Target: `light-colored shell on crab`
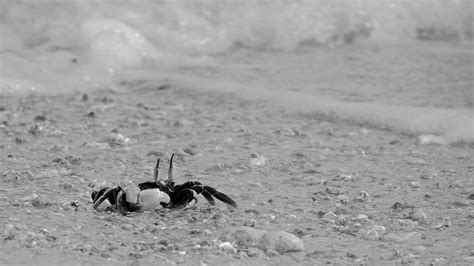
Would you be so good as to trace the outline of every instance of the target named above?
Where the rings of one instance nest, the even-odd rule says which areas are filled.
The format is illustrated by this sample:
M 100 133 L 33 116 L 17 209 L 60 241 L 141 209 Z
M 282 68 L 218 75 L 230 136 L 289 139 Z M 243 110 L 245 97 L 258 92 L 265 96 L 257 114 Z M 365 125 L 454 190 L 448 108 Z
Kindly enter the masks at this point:
M 162 208 L 161 202 L 165 203 L 169 203 L 170 201 L 169 195 L 163 192 L 158 189 L 148 189 L 140 192 L 138 197 L 138 201 L 141 206 L 141 211 L 151 211 Z
M 125 188 L 126 200 L 129 203 L 137 204 L 137 203 L 141 206 L 140 211 L 151 211 L 162 208 L 161 202 L 167 203 L 171 202 L 170 201 L 169 195 L 163 192 L 158 189 L 147 189 L 142 191 L 137 185 L 131 184 Z

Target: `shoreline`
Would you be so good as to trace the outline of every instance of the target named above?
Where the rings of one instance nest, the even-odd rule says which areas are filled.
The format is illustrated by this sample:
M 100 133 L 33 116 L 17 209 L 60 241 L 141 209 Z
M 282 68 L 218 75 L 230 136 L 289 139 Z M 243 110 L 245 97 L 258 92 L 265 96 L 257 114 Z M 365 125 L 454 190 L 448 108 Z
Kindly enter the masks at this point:
M 141 84 L 137 87 L 158 86 L 155 84 L 167 84 L 163 86 L 172 86 L 181 87 L 197 93 L 215 93 L 219 95 L 234 95 L 245 101 L 262 101 L 271 106 L 283 107 L 289 112 L 300 113 L 308 117 L 323 117 L 329 121 L 336 121 L 377 129 L 389 130 L 399 134 L 417 137 L 428 135 L 432 135 L 441 140 L 437 144 L 444 143 L 452 145 L 474 145 L 474 109 L 468 108 L 461 108 L 457 109 L 390 105 L 371 102 L 343 101 L 302 91 L 280 90 L 272 90 L 262 87 L 252 87 L 231 81 L 216 81 L 211 79 L 194 76 L 170 74 L 161 74 L 157 76 L 153 71 L 137 72 L 133 71 L 128 73 L 117 80 L 111 81 L 110 93 L 134 93 L 134 89 L 126 85 L 116 85 L 120 84 Z M 4 94 L 5 97 L 19 98 L 30 97 L 42 97 L 69 96 L 80 93 L 92 93 L 100 89 L 95 88 L 90 90 L 53 92 L 31 91 L 25 94 Z
M 451 144 L 474 143 L 474 110 L 472 106 L 474 54 L 464 44 L 428 42 L 413 42 L 395 45 L 362 42 L 334 49 L 326 47 L 309 47 L 290 53 L 271 51 L 258 51 L 242 48 L 213 58 L 214 62 L 211 66 L 170 68 L 156 60 L 146 65 L 108 72 L 97 62 L 91 66 L 84 62 L 71 65 L 65 73 L 49 73 L 40 79 L 43 83 L 24 80 L 0 80 L 3 95 L 23 93 L 7 86 L 17 84 L 24 90 L 23 95 L 34 94 L 56 94 L 87 93 L 102 88 L 109 88 L 113 91 L 128 90 L 127 85 L 152 86 L 161 83 L 184 87 L 197 92 L 231 93 L 246 100 L 264 100 L 275 106 L 285 106 L 288 110 L 326 116 L 346 122 L 378 128 L 384 128 L 411 135 L 436 135 Z M 34 85 L 38 92 L 32 92 L 27 89 Z

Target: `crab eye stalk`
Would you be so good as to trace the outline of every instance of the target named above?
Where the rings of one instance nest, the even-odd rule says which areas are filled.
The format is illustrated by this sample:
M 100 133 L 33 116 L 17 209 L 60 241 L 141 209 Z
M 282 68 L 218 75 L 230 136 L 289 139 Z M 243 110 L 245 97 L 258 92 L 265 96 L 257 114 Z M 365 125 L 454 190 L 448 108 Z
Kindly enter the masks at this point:
M 172 172 L 173 168 L 173 159 L 175 154 L 173 153 L 170 159 L 170 164 L 168 172 L 168 178 L 167 182 L 168 184 L 173 182 L 173 176 Z
M 158 176 L 159 166 L 160 160 L 158 157 L 157 163 L 154 169 L 154 180 L 157 185 L 158 183 Z

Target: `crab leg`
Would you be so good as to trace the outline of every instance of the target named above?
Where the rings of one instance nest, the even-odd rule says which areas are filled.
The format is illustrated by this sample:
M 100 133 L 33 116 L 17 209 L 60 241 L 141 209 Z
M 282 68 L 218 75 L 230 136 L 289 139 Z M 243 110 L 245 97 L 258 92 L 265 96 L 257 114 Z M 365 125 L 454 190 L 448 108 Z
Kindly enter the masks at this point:
M 127 211 L 124 205 L 126 204 L 126 196 L 124 191 L 122 190 L 118 192 L 117 197 L 117 202 L 116 207 L 117 205 L 117 210 L 123 215 L 125 216 Z
M 236 208 L 238 208 L 238 207 L 237 203 L 228 196 L 225 194 L 216 190 L 215 188 L 208 186 L 203 186 L 203 191 L 206 191 L 214 197 L 227 204 L 232 206 Z
M 108 195 L 113 192 L 116 188 L 117 187 L 113 188 L 115 187 L 112 187 L 108 188 L 100 198 L 93 204 L 93 208 L 96 209 L 97 209 L 98 206 L 106 199 L 107 199 Z
M 154 180 L 157 185 L 158 183 L 158 172 L 160 160 L 158 157 L 157 163 L 154 169 Z
M 205 190 L 203 190 L 201 194 L 203 195 L 206 200 L 211 204 L 209 205 L 216 205 L 216 203 L 211 193 Z

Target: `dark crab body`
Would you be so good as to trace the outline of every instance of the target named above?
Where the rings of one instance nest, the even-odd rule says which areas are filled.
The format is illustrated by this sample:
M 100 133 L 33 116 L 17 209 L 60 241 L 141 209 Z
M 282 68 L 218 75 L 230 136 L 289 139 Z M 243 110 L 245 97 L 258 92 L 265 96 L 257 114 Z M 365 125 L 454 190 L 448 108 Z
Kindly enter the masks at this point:
M 107 187 L 93 191 L 91 195 L 94 205 L 95 210 L 103 201 L 107 199 L 111 205 L 124 215 L 128 212 L 152 210 L 161 208 L 180 209 L 197 203 L 197 195 L 202 194 L 205 199 L 212 205 L 216 205 L 215 198 L 233 207 L 239 207 L 230 197 L 210 186 L 203 186 L 200 182 L 194 181 L 189 181 L 179 185 L 175 185 L 172 174 L 174 153 L 170 160 L 170 164 L 168 172 L 168 179 L 164 181 L 158 179 L 158 172 L 160 160 L 159 158 L 154 170 L 154 181 L 143 182 L 137 185 L 133 185 L 123 188 L 119 186 L 115 187 Z

